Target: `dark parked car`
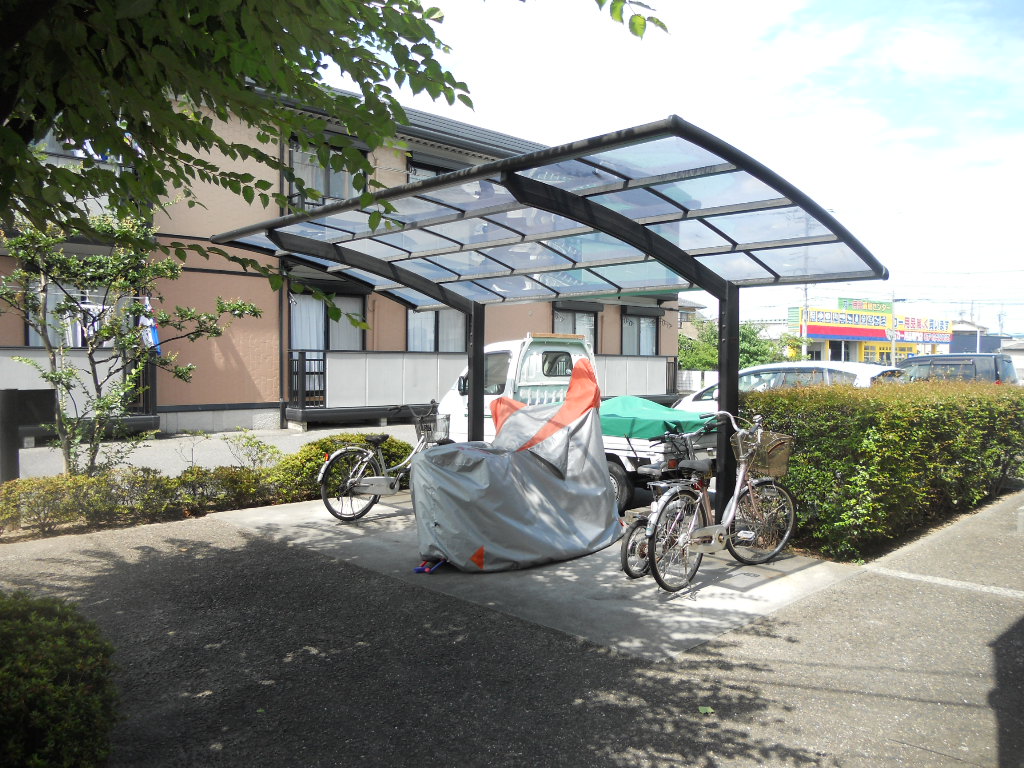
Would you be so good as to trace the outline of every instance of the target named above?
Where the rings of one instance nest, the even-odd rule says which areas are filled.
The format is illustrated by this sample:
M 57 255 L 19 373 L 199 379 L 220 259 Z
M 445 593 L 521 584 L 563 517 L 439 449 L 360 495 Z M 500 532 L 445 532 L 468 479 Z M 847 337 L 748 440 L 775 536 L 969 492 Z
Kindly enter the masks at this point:
M 922 355 L 909 358 L 899 363 L 898 367 L 904 369 L 904 380 L 947 379 L 970 380 L 980 380 L 998 383 L 1017 384 L 1019 380 L 1010 355 L 995 353 L 950 353 L 948 354 Z

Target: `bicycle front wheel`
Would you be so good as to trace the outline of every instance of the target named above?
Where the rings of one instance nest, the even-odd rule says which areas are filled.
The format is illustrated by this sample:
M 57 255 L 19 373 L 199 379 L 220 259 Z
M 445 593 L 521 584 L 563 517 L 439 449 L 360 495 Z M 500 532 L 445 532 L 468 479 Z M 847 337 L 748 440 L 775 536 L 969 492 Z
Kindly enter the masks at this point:
M 760 564 L 768 562 L 782 552 L 793 533 L 796 523 L 795 503 L 791 494 L 783 485 L 770 478 L 762 478 L 754 481 L 739 494 L 736 516 L 728 530 L 727 547 L 731 555 L 738 561 L 745 564 Z
M 692 532 L 707 525 L 705 513 L 699 496 L 689 491 L 671 490 L 661 504 L 657 522 L 651 535 L 648 539 L 648 556 L 651 572 L 660 587 L 671 592 L 679 591 L 689 584 L 699 568 L 703 555 L 690 550 Z
M 631 579 L 641 578 L 649 573 L 649 563 L 647 555 L 646 518 L 638 518 L 628 528 L 623 537 L 620 553 L 621 566 L 626 575 Z
M 357 492 L 357 484 L 365 477 L 380 476 L 382 472 L 372 452 L 353 446 L 344 449 L 331 459 L 321 481 L 321 496 L 327 508 L 333 516 L 344 522 L 354 521 L 365 515 L 379 499 L 379 495 L 370 495 Z

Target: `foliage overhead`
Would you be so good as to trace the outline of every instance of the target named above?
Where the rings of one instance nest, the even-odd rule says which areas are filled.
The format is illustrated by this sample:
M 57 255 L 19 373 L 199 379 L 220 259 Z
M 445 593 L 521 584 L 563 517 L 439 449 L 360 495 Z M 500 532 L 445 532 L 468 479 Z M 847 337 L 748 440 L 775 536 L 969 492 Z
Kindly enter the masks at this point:
M 39 228 L 54 224 L 65 230 L 86 231 L 89 224 L 84 200 L 103 198 L 119 218 L 179 196 L 194 206 L 193 183 L 207 182 L 229 189 L 250 202 L 287 204 L 269 182 L 218 164 L 218 154 L 232 160 L 254 160 L 293 179 L 277 147 L 293 141 L 302 149 L 316 152 L 322 165 L 352 170 L 357 188 L 367 193 L 371 168 L 359 145 L 373 149 L 391 142 L 405 115 L 392 89 L 407 84 L 413 92 L 470 104 L 466 86 L 441 66 L 434 52 L 447 50 L 434 29 L 442 14 L 413 0 L 277 0 L 271 4 L 231 0 L 191 0 L 185 3 L 160 3 L 155 0 L 16 0 L 2 4 L 0 21 L 0 219 L 25 218 Z M 81 157 L 81 170 L 48 162 L 31 146 L 50 135 L 55 149 Z M 323 77 L 334 63 L 360 87 L 358 95 L 326 88 Z M 235 139 L 224 122 L 234 119 L 256 130 L 257 147 Z M 329 117 L 341 123 L 349 133 L 324 136 Z M 118 159 L 133 171 L 122 174 L 105 161 Z
M 236 0 L 188 0 L 183 3 L 161 3 L 156 0 L 10 0 L 0 5 L 0 222 L 23 218 L 42 230 L 53 223 L 66 232 L 88 230 L 87 200 L 100 200 L 121 219 L 182 197 L 189 206 L 199 204 L 191 187 L 200 181 L 226 188 L 251 203 L 288 205 L 271 183 L 220 161 L 252 160 L 281 173 L 302 193 L 304 186 L 282 159 L 279 147 L 290 143 L 316 154 L 321 166 L 351 171 L 354 185 L 369 205 L 372 168 L 365 152 L 395 142 L 396 126 L 407 119 L 394 91 L 399 87 L 472 106 L 466 84 L 444 69 L 434 54 L 449 51 L 436 32 L 443 13 L 413 0 L 279 0 L 259 3 Z M 611 19 L 625 23 L 633 34 L 642 36 L 647 24 L 665 28 L 658 19 L 635 11 L 651 9 L 642 3 L 611 0 Z M 335 66 L 358 86 L 356 95 L 328 88 L 324 78 Z M 224 127 L 232 119 L 256 131 L 255 146 Z M 37 145 L 75 157 L 65 165 L 45 158 Z M 329 123 L 342 125 L 347 133 L 324 133 Z M 132 170 L 119 173 L 118 163 Z

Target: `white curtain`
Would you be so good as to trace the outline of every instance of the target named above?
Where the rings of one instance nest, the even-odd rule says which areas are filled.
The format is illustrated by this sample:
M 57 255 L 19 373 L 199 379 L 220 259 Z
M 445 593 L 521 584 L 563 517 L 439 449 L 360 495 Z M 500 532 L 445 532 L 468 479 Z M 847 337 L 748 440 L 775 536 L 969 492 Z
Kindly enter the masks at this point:
M 436 350 L 435 341 L 435 312 L 416 312 L 412 310 L 407 310 L 407 345 L 408 351 L 423 351 L 432 352 Z
M 314 297 L 301 294 L 290 294 L 289 300 L 291 308 L 290 319 L 291 330 L 290 335 L 291 348 L 299 350 L 323 350 L 325 338 L 324 318 L 325 314 L 322 302 Z
M 463 352 L 467 350 L 465 342 L 466 336 L 465 315 L 457 310 L 451 309 L 438 312 L 438 352 Z
M 338 321 L 329 321 L 329 349 L 334 350 L 340 350 L 357 351 L 362 349 L 363 345 L 362 333 L 361 329 L 352 325 L 348 317 L 344 314 Z M 344 296 L 336 296 L 333 303 L 344 313 L 357 316 L 360 320 L 364 318 L 364 303 L 362 297 Z
M 657 351 L 657 340 L 658 318 L 650 317 L 640 317 L 640 326 L 639 355 L 655 355 Z

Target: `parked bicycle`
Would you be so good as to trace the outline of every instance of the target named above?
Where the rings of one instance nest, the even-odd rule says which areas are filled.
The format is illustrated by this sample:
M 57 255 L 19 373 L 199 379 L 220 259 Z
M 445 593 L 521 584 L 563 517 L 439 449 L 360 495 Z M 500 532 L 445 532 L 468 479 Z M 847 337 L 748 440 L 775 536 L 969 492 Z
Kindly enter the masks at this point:
M 785 548 L 795 528 L 795 503 L 791 494 L 776 478 L 785 473 L 792 446 L 792 437 L 764 430 L 761 416 L 756 416 L 743 428 L 731 413 L 720 411 L 705 416 L 720 421 L 727 418 L 735 430 L 731 442 L 737 462 L 735 491 L 727 504 L 721 523 L 713 526 L 714 514 L 709 486 L 714 467 L 713 461 L 693 459 L 693 440 L 716 426 L 712 421 L 694 433 L 665 435 L 670 445 L 665 462 L 641 468 L 642 473 L 653 479 L 649 486 L 655 496 L 650 516 L 646 519 L 642 537 L 635 521 L 623 543 L 622 562 L 627 575 L 635 578 L 649 571 L 662 589 L 674 592 L 686 587 L 696 574 L 705 553 L 727 549 L 736 560 L 745 564 L 761 564 L 772 560 Z M 641 560 L 647 558 L 646 569 Z
M 322 498 L 329 512 L 340 521 L 349 522 L 360 519 L 384 496 L 396 494 L 401 490 L 402 482 L 409 474 L 413 457 L 431 445 L 448 441 L 449 416 L 437 414 L 438 403 L 432 400 L 427 410 L 417 413 L 412 406 L 405 406 L 413 415 L 418 441 L 408 456 L 395 466 L 387 466 L 381 446 L 391 437 L 385 433 L 365 437 L 369 447 L 348 444 L 327 457 L 317 476 Z

